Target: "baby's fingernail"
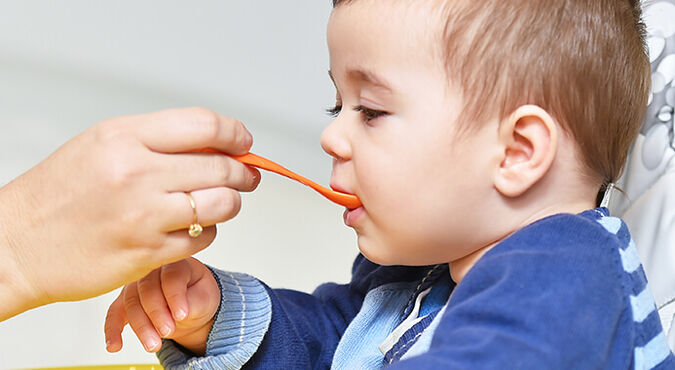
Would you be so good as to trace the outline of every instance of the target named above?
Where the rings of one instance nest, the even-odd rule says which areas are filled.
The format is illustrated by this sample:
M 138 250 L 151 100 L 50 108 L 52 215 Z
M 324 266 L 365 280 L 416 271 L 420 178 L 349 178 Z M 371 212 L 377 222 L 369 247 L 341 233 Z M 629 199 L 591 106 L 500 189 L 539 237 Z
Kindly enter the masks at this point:
M 182 309 L 178 309 L 175 314 L 177 320 L 182 320 L 186 318 L 187 316 L 186 312 Z
M 118 346 L 114 344 L 113 343 L 112 341 L 108 340 L 106 340 L 106 350 L 110 352 L 115 352 L 119 350 Z
M 165 325 L 166 326 L 162 326 L 159 330 L 160 334 L 164 337 L 168 336 L 171 332 L 171 331 L 170 327 Z
M 146 341 L 146 349 L 148 352 L 152 352 L 156 350 L 161 342 L 156 339 L 157 338 L 151 338 Z

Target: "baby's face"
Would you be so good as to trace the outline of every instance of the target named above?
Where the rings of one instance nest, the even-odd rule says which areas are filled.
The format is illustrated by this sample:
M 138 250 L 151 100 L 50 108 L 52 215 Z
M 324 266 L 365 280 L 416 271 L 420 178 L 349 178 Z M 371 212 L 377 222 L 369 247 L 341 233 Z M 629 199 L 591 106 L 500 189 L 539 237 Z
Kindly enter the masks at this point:
M 491 174 L 498 165 L 495 161 L 497 151 L 485 145 L 496 133 L 497 123 L 474 123 L 482 128 L 461 137 L 457 136 L 457 116 L 462 107 L 461 97 L 450 84 L 444 66 L 438 33 L 442 24 L 431 6 L 415 3 L 364 0 L 340 6 L 332 13 L 328 28 L 331 76 L 337 88 L 337 107 L 341 107 L 339 114 L 323 133 L 322 146 L 334 159 L 331 186 L 337 190 L 358 195 L 364 207 L 345 213 L 345 223 L 357 231 L 359 247 L 367 258 L 381 264 L 421 265 L 450 262 L 465 256 L 493 241 L 483 229 L 489 216 L 484 205 L 492 188 Z

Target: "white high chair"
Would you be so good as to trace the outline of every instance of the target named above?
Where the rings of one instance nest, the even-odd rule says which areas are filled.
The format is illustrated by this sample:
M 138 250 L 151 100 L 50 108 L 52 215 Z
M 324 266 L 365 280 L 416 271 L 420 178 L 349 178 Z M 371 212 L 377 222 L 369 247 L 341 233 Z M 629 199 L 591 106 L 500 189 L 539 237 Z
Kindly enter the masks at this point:
M 673 130 L 675 99 L 675 0 L 644 1 L 644 18 L 648 31 L 648 44 L 652 73 L 652 87 L 647 114 L 639 135 L 630 152 L 625 172 L 617 184 L 626 194 L 613 191 L 609 205 L 611 214 L 623 218 L 628 225 L 639 252 L 671 350 L 675 350 L 675 161 L 675 138 Z

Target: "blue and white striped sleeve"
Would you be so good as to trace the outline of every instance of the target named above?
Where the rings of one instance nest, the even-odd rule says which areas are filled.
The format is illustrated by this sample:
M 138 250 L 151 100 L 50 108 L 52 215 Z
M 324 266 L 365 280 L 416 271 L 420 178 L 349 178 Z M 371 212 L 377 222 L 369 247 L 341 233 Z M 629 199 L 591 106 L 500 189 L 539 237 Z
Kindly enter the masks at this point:
M 207 341 L 205 357 L 195 357 L 170 340 L 165 340 L 161 349 L 158 354 L 161 364 L 167 369 L 237 369 L 243 367 L 257 351 L 269 327 L 271 321 L 272 309 L 270 298 L 264 285 L 256 279 L 246 274 L 225 272 L 211 268 L 221 291 L 221 303 L 215 318 L 213 326 Z

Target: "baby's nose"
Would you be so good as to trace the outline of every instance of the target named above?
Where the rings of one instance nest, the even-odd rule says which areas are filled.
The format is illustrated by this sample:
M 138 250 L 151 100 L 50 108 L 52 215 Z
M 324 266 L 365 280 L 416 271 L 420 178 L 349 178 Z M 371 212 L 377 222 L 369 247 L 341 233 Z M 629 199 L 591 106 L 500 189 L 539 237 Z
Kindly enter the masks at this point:
M 336 159 L 341 160 L 347 160 L 351 158 L 351 147 L 344 130 L 344 125 L 340 123 L 339 117 L 325 128 L 321 136 L 321 145 L 324 151 Z

